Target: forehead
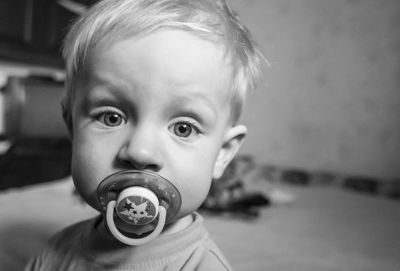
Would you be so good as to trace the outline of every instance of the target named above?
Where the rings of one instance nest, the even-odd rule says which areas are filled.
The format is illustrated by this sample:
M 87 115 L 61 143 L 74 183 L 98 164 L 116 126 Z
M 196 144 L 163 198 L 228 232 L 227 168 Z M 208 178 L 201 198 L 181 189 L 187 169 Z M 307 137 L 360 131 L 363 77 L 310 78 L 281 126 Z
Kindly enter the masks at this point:
M 89 54 L 84 78 L 89 81 L 106 82 L 118 85 L 120 89 L 151 90 L 174 90 L 169 92 L 172 97 L 184 94 L 193 98 L 202 97 L 216 98 L 221 103 L 227 104 L 230 98 L 231 72 L 230 65 L 226 60 L 223 48 L 207 40 L 198 37 L 186 31 L 169 29 L 158 31 L 140 38 L 131 38 L 118 41 L 109 46 L 98 46 Z
M 209 41 L 200 38 L 188 32 L 180 30 L 161 30 L 142 37 L 125 39 L 125 40 L 118 41 L 107 47 L 99 46 L 90 52 L 87 64 L 88 72 L 102 73 L 105 67 L 108 74 L 117 73 L 121 75 L 129 74 L 144 80 L 150 80 L 156 77 L 168 80 L 170 84 L 182 85 L 189 84 L 194 81 L 209 81 L 211 75 L 216 78 L 214 83 L 229 83 L 231 80 L 231 69 L 225 57 L 223 48 Z M 228 92 L 229 87 L 219 89 L 222 92 Z M 105 64 L 99 67 L 99 63 Z M 140 76 L 146 76 L 146 78 L 140 78 Z
M 218 44 L 199 37 L 189 32 L 176 29 L 162 29 L 143 36 L 128 38 L 123 39 L 104 46 L 98 46 L 92 50 L 89 56 L 89 64 L 91 60 L 99 60 L 104 54 L 113 53 L 113 58 L 108 60 L 124 68 L 131 66 L 133 60 L 139 65 L 141 69 L 152 68 L 152 73 L 161 72 L 166 74 L 173 73 L 181 78 L 175 78 L 178 80 L 193 77 L 196 70 L 200 76 L 206 67 L 209 73 L 219 69 L 220 74 L 230 73 L 231 69 L 229 64 L 223 47 Z M 174 66 L 174 70 L 169 69 Z M 213 69 L 209 70 L 211 66 Z

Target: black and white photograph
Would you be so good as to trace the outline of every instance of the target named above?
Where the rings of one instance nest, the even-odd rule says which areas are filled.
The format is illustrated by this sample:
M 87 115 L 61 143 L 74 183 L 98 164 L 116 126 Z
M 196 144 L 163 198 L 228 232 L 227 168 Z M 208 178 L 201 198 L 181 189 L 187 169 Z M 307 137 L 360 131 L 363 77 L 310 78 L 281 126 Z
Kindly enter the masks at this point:
M 0 271 L 294 271 L 400 271 L 400 0 L 24 0 L 0 0 Z

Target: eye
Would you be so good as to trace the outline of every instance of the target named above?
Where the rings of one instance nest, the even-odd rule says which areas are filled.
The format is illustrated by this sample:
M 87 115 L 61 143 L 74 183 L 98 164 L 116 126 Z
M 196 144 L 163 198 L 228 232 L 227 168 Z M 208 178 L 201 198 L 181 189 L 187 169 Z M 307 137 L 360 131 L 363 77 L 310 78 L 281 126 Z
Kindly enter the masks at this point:
M 125 118 L 118 113 L 114 112 L 105 112 L 98 115 L 97 120 L 103 124 L 109 127 L 114 127 L 119 126 L 125 123 L 126 122 Z
M 184 139 L 190 138 L 196 136 L 200 133 L 199 129 L 194 125 L 190 123 L 186 122 L 178 122 L 171 126 L 171 128 L 173 133 L 177 136 L 181 138 L 186 138 Z

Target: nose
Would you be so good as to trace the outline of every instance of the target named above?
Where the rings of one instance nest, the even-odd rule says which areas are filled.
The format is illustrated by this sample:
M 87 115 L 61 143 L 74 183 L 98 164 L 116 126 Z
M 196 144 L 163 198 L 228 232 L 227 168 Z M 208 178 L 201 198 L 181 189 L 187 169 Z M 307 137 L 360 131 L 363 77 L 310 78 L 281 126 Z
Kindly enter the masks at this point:
M 162 168 L 163 164 L 161 155 L 160 142 L 160 138 L 156 134 L 153 129 L 142 127 L 136 127 L 136 129 L 126 137 L 125 144 L 123 144 L 118 154 L 118 161 L 120 165 L 126 168 L 133 169 L 145 170 L 149 170 L 157 172 Z

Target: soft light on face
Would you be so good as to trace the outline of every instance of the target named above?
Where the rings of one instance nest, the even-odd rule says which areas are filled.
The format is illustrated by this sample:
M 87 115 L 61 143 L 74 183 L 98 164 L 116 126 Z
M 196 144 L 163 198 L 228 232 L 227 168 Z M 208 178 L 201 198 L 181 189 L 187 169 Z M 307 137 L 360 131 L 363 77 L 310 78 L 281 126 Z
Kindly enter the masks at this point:
M 93 207 L 99 210 L 96 199 L 96 187 L 105 177 L 120 170 L 129 169 L 144 169 L 154 171 L 171 181 L 178 189 L 182 196 L 182 209 L 177 217 L 183 217 L 198 208 L 207 195 L 212 178 L 220 174 L 225 162 L 218 161 L 223 158 L 230 140 L 243 132 L 231 133 L 229 92 L 230 80 L 230 70 L 223 58 L 223 50 L 212 43 L 180 30 L 162 30 L 138 39 L 133 38 L 117 42 L 109 48 L 97 48 L 90 55 L 84 80 L 79 81 L 72 112 L 73 120 L 73 153 L 72 166 L 74 182 L 82 197 Z

